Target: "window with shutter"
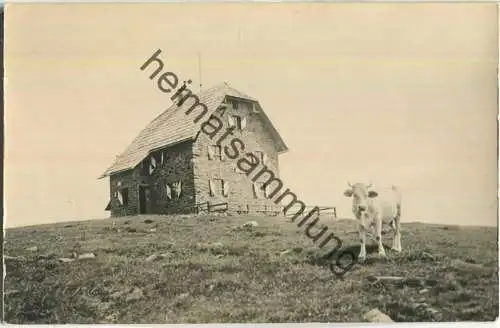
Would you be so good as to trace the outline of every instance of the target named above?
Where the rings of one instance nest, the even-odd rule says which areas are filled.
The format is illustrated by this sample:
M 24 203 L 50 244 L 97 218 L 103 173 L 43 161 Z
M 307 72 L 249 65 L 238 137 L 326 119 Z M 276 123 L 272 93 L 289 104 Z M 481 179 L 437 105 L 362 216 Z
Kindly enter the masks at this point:
M 116 191 L 115 194 L 115 199 L 116 197 L 120 205 L 123 205 L 123 200 L 120 193 L 118 192 L 120 191 Z
M 213 145 L 211 146 L 212 152 L 211 150 L 212 158 L 223 160 L 222 149 L 221 145 Z
M 180 198 L 182 190 L 182 182 L 180 181 L 176 182 L 175 182 L 173 186 L 174 186 L 174 190 L 177 198 Z
M 147 159 L 144 159 L 141 163 L 141 165 L 140 174 L 143 175 L 147 176 L 149 174 L 150 166 Z
M 235 127 L 235 122 L 233 116 L 228 115 L 228 126 L 231 127 Z
M 248 156 L 251 158 L 250 161 L 253 164 L 258 164 L 262 162 L 262 153 L 261 151 L 257 151 L 252 154 L 255 156 Z
M 223 180 L 222 183 L 222 193 L 224 197 L 227 197 L 229 194 L 229 185 L 228 181 Z
M 271 184 L 267 184 L 266 186 L 265 184 L 265 187 L 263 191 L 265 197 L 268 198 L 269 198 L 270 192 Z M 264 187 L 264 184 L 263 185 Z
M 122 201 L 122 205 L 124 206 L 128 206 L 129 199 L 128 194 L 128 188 L 123 188 L 121 191 Z
M 258 113 L 259 111 L 257 104 L 254 103 L 252 106 L 252 109 L 253 113 Z
M 115 195 L 117 198 L 121 206 L 127 206 L 128 204 L 128 188 L 123 188 L 115 193 Z
M 169 185 L 166 182 L 165 184 L 165 188 L 167 199 L 169 199 L 169 201 L 172 197 L 171 193 L 171 189 Z
M 242 118 L 239 116 L 233 116 L 233 119 L 235 123 L 234 122 L 235 127 L 239 130 L 242 130 Z
M 154 156 L 152 154 L 150 158 L 149 171 L 150 176 L 154 171 L 156 167 L 156 160 Z
M 221 114 L 219 115 L 222 116 L 226 113 L 225 112 L 227 107 L 227 105 L 223 104 L 217 109 L 217 113 Z
M 267 154 L 263 153 L 262 156 L 262 164 L 267 166 L 268 160 Z
M 214 190 L 214 184 L 212 180 L 210 178 L 209 181 L 209 194 L 210 196 L 214 196 L 215 195 Z
M 256 198 L 261 198 L 266 197 L 266 192 L 264 187 L 264 183 L 260 182 L 255 182 L 254 185 L 255 185 L 254 190 L 254 194 L 257 195 Z
M 214 157 L 213 150 L 211 146 L 208 146 L 207 149 L 208 156 L 209 160 L 212 160 Z
M 257 187 L 257 183 L 253 183 L 252 186 L 253 190 L 254 198 L 259 198 L 258 188 Z

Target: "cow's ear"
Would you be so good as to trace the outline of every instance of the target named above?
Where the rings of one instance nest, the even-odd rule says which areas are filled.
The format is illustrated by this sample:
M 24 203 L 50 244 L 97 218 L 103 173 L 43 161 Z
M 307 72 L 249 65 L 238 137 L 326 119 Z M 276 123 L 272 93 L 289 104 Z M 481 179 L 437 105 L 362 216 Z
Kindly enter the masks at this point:
M 344 196 L 349 197 L 351 197 L 353 193 L 354 192 L 350 189 L 348 189 L 344 191 Z
M 378 195 L 379 194 L 375 191 L 369 191 L 368 193 L 368 197 L 373 198 L 377 197 Z

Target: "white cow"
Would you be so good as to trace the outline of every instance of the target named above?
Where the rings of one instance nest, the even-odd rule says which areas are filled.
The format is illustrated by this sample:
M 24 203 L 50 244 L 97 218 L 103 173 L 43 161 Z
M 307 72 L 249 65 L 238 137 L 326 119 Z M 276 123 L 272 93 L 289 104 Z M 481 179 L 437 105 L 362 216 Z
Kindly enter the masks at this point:
M 357 183 L 352 185 L 348 182 L 350 188 L 344 191 L 344 196 L 353 198 L 352 210 L 360 224 L 359 232 L 361 245 L 358 261 L 363 262 L 366 258 L 366 231 L 374 226 L 376 229 L 376 238 L 378 245 L 378 255 L 385 258 L 385 251 L 382 242 L 382 226 L 389 224 L 395 232 L 392 249 L 397 252 L 401 252 L 401 228 L 400 224 L 401 210 L 401 191 L 395 186 L 387 190 L 381 189 L 373 190 L 372 184 L 366 185 L 362 183 Z

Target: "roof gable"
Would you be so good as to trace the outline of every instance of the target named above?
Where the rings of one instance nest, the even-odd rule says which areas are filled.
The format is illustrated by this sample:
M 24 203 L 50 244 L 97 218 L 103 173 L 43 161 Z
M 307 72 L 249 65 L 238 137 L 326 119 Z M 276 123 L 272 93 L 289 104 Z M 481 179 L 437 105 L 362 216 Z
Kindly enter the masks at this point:
M 103 178 L 112 174 L 134 168 L 138 164 L 153 150 L 161 147 L 165 147 L 196 138 L 197 133 L 200 131 L 203 120 L 196 122 L 190 117 L 196 118 L 197 113 L 193 111 L 188 118 L 185 112 L 192 106 L 191 101 L 187 101 L 179 107 L 176 103 L 158 116 L 146 126 L 125 150 L 122 154 L 117 157 L 115 161 L 99 178 Z M 257 105 L 259 112 L 277 143 L 277 147 L 279 154 L 288 150 L 288 149 L 281 137 L 261 107 L 257 100 L 231 87 L 226 83 L 221 84 L 204 90 L 197 95 L 201 104 L 205 104 L 208 110 L 204 117 L 208 117 L 214 113 L 216 109 L 220 107 L 226 96 L 238 98 L 253 102 Z

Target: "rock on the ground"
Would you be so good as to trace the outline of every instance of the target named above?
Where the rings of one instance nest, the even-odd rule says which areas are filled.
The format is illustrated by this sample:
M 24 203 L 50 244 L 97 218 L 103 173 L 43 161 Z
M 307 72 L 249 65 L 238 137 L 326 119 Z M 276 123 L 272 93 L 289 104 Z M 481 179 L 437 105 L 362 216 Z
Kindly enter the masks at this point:
M 412 304 L 412 308 L 416 309 L 420 309 L 424 311 L 433 315 L 438 314 L 439 312 L 439 311 L 429 306 L 427 302 L 423 301 L 425 302 L 419 302 Z
M 151 255 L 148 257 L 147 257 L 145 261 L 149 262 L 154 261 L 160 258 L 161 257 L 155 254 L 153 254 Z
M 118 291 L 116 292 L 115 292 L 109 295 L 109 298 L 114 300 L 119 298 L 123 296 L 125 292 L 123 291 Z
M 11 291 L 6 291 L 4 292 L 4 296 L 8 296 L 13 295 L 20 293 L 20 291 L 18 290 L 9 290 Z
M 10 261 L 23 261 L 24 259 L 24 257 L 20 256 L 14 257 L 16 256 L 12 256 L 4 255 L 4 258 L 5 262 Z
M 96 258 L 95 254 L 91 253 L 83 253 L 85 254 L 80 254 L 78 257 L 79 261 L 80 260 L 95 259 Z
M 255 221 L 249 221 L 245 223 L 241 226 L 245 228 L 250 227 L 257 227 L 259 224 Z
M 25 250 L 30 251 L 34 251 L 34 252 L 38 251 L 38 247 L 37 246 L 33 246 L 28 248 Z
M 407 286 L 412 287 L 423 287 L 425 284 L 425 279 L 415 278 L 408 278 L 404 280 L 404 284 Z
M 185 292 L 187 293 L 183 293 L 178 296 L 179 299 L 184 299 L 188 297 L 189 295 L 189 293 Z
M 428 304 L 424 301 L 422 302 L 418 302 L 414 303 L 411 305 L 413 309 L 422 308 L 426 309 L 428 306 Z
M 38 260 L 51 260 L 56 259 L 57 256 L 56 255 L 52 253 L 47 253 L 49 254 L 39 254 L 37 257 Z
M 76 259 L 68 258 L 59 258 L 59 261 L 64 263 L 68 263 L 73 261 Z
M 427 307 L 426 309 L 427 313 L 428 311 L 429 313 L 434 315 L 439 313 L 439 311 L 431 307 Z
M 364 314 L 363 318 L 367 321 L 377 323 L 384 323 L 393 322 L 393 320 L 387 315 L 383 313 L 379 310 L 375 308 Z
M 422 252 L 421 256 L 423 260 L 424 259 L 427 260 L 431 260 L 431 261 L 435 260 L 435 256 L 428 252 Z
M 388 282 L 396 284 L 398 286 L 419 287 L 423 287 L 427 285 L 429 286 L 433 286 L 439 283 L 435 280 L 426 278 L 409 278 L 394 276 L 378 276 L 370 275 L 365 278 L 372 283 L 384 282 Z
M 138 288 L 134 288 L 134 289 L 131 293 L 127 295 L 126 300 L 128 302 L 134 301 L 142 299 L 144 295 L 143 294 L 142 290 Z
M 104 318 L 104 322 L 109 322 L 114 323 L 118 318 L 117 319 L 118 314 L 114 313 L 113 313 L 109 315 L 108 315 Z
M 478 264 L 466 262 L 459 259 L 454 259 L 456 260 L 451 261 L 451 265 L 453 268 L 460 269 L 468 271 L 481 271 L 485 268 L 480 264 Z
M 378 276 L 369 275 L 366 279 L 371 282 L 386 281 L 396 282 L 401 281 L 406 279 L 404 277 L 392 276 Z

